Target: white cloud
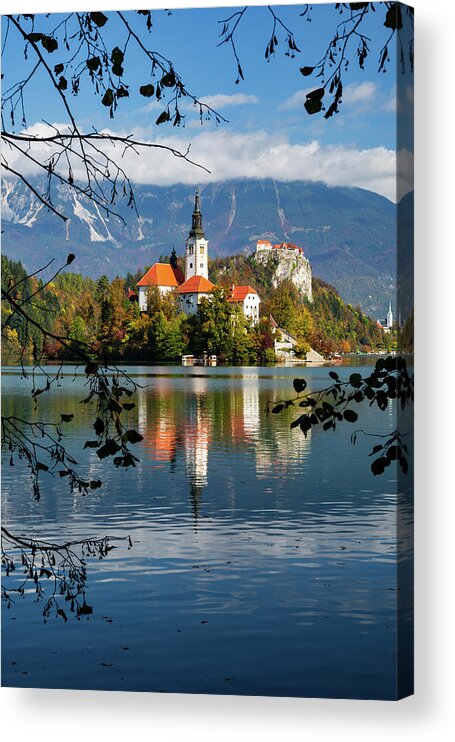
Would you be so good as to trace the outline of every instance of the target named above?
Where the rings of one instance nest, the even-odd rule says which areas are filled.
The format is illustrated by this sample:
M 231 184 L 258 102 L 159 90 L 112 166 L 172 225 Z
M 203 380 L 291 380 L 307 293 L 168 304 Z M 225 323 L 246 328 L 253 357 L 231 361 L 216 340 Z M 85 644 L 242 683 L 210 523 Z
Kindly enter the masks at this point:
M 216 110 L 231 106 L 248 105 L 259 103 L 259 99 L 255 95 L 239 94 L 228 95 L 219 93 L 219 94 L 204 96 L 200 99 L 201 102 Z
M 124 152 L 122 147 L 106 144 L 102 145 L 111 156 L 118 160 L 133 182 L 144 184 L 167 185 L 179 182 L 189 184 L 213 182 L 242 177 L 263 179 L 272 178 L 283 181 L 300 180 L 321 181 L 327 185 L 356 186 L 377 192 L 395 201 L 397 197 L 397 158 L 395 152 L 382 146 L 362 149 L 338 145 L 322 145 L 316 140 L 304 143 L 291 143 L 285 135 L 261 131 L 237 134 L 221 129 L 214 131 L 204 131 L 185 138 L 184 133 L 162 132 L 153 142 L 161 147 L 171 147 L 184 153 L 191 141 L 189 157 L 209 169 L 208 173 L 163 149 L 151 148 L 130 149 Z M 400 166 L 398 192 L 400 199 L 412 186 L 413 155 L 403 150 L 400 154 Z M 6 153 L 12 166 L 17 165 L 26 175 L 29 171 L 27 161 L 18 162 L 18 154 Z M 49 156 L 49 149 L 43 145 L 33 145 L 33 153 L 42 156 Z M 81 166 L 75 162 L 74 169 L 75 177 L 83 177 Z M 134 138 L 140 133 L 132 131 Z
M 350 84 L 346 86 L 343 92 L 343 103 L 346 105 L 353 105 L 367 103 L 373 101 L 377 95 L 377 85 L 373 82 L 368 81 L 358 84 Z

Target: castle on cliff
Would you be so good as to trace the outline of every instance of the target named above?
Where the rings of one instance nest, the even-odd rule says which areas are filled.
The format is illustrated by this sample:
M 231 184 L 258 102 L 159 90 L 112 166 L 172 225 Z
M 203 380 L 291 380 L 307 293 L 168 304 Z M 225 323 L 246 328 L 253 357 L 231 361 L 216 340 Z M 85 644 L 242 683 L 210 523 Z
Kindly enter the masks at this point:
M 272 277 L 272 286 L 275 288 L 285 279 L 292 281 L 301 294 L 311 302 L 313 301 L 312 290 L 312 273 L 309 260 L 305 257 L 303 248 L 291 243 L 284 243 L 272 244 L 269 240 L 263 239 L 258 239 L 256 244 L 255 257 L 256 261 L 265 264 L 270 269 Z

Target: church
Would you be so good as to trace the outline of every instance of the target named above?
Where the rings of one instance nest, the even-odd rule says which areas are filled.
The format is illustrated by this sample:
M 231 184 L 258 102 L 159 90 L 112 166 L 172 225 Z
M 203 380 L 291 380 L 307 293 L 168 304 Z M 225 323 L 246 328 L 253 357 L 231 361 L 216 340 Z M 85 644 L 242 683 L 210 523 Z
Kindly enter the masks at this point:
M 139 308 L 142 312 L 147 312 L 147 296 L 151 287 L 156 287 L 162 296 L 173 289 L 178 293 L 180 310 L 188 316 L 196 314 L 202 298 L 209 296 L 216 286 L 208 278 L 208 241 L 205 236 L 202 220 L 199 191 L 196 189 L 194 209 L 192 216 L 192 223 L 186 243 L 185 260 L 185 274 L 178 266 L 175 250 L 173 250 L 169 264 L 161 263 L 155 263 L 140 280 L 137 284 Z M 245 316 L 255 324 L 259 321 L 259 309 L 260 299 L 255 289 L 249 286 L 233 286 L 228 301 L 239 305 Z

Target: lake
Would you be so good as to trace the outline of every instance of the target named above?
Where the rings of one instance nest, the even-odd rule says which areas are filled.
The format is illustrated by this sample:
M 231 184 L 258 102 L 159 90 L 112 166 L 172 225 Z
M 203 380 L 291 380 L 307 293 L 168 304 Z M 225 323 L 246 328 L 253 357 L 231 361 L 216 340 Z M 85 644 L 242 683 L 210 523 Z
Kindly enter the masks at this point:
M 42 474 L 42 496 L 39 503 L 31 497 L 29 472 L 20 462 L 3 468 L 2 523 L 12 531 L 57 541 L 107 536 L 131 536 L 132 549 L 122 540 L 106 559 L 88 559 L 87 599 L 94 610 L 89 618 L 43 621 L 42 606 L 30 592 L 3 611 L 2 684 L 6 686 L 257 695 L 394 699 L 397 693 L 397 646 L 411 641 L 409 630 L 401 634 L 397 622 L 400 592 L 412 590 L 412 537 L 411 475 L 398 496 L 397 468 L 391 465 L 381 477 L 371 475 L 369 453 L 376 440 L 359 435 L 355 447 L 349 438 L 355 428 L 383 434 L 397 425 L 392 406 L 383 413 L 364 404 L 357 424 L 341 424 L 335 432 L 315 429 L 306 437 L 289 423 L 298 415 L 293 407 L 279 415 L 265 415 L 266 402 L 293 396 L 292 378 L 305 376 L 312 390 L 326 386 L 329 368 L 197 368 L 133 366 L 127 369 L 140 385 L 134 410 L 126 414 L 144 438 L 134 449 L 141 462 L 135 469 L 119 470 L 82 444 L 93 436 L 91 409 L 78 403 L 84 396 L 84 375 L 67 366 L 60 386 L 51 396 L 41 395 L 37 412 L 30 398 L 30 386 L 13 366 L 3 368 L 3 413 L 58 420 L 61 413 L 76 413 L 73 421 L 65 426 L 69 448 L 88 477 L 103 480 L 103 486 L 84 497 L 70 491 L 67 481 Z M 340 377 L 349 377 L 350 367 L 339 367 Z M 409 629 L 412 618 L 403 609 L 403 621 Z

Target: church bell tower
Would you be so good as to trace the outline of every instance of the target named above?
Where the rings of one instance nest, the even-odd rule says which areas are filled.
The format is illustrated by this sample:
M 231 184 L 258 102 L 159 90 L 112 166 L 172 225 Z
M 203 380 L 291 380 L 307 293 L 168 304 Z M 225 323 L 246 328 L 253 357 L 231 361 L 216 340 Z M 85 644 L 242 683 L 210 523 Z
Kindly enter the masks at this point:
M 194 276 L 202 276 L 208 280 L 208 241 L 206 240 L 202 224 L 202 214 L 200 208 L 200 203 L 199 190 L 196 189 L 194 210 L 192 216 L 192 225 L 186 243 L 185 270 L 185 281 Z

